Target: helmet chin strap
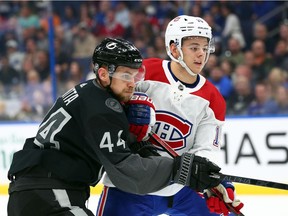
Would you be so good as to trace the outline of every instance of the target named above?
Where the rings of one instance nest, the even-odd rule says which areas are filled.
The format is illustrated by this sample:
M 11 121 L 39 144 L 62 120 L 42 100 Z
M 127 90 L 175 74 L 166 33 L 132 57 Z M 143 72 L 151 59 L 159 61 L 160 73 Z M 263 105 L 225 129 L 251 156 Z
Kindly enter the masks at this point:
M 183 58 L 183 53 L 180 47 L 178 45 L 177 48 L 180 53 L 180 55 L 177 60 L 178 60 L 178 61 L 183 68 L 185 68 L 186 71 L 192 76 L 196 76 L 198 75 L 190 70 L 190 69 L 184 61 Z

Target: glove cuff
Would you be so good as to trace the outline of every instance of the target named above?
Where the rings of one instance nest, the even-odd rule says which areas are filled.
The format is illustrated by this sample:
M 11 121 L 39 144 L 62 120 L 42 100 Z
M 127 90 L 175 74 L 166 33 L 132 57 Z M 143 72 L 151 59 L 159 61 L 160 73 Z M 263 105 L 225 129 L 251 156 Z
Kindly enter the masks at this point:
M 221 181 L 221 184 L 226 188 L 231 188 L 234 192 L 235 188 L 232 182 L 230 181 L 225 180 Z
M 154 111 L 155 109 L 155 107 L 151 98 L 147 96 L 148 95 L 142 92 L 134 92 L 134 93 L 130 99 L 130 100 L 126 103 L 130 105 L 133 104 L 137 104 L 137 105 L 141 104 L 151 107 Z
M 180 166 L 179 166 L 175 177 L 174 178 L 175 182 L 183 185 L 188 186 L 190 185 L 191 169 L 193 163 L 194 155 L 195 154 L 185 153 L 181 156 L 181 159 Z M 179 161 L 179 158 L 178 159 Z

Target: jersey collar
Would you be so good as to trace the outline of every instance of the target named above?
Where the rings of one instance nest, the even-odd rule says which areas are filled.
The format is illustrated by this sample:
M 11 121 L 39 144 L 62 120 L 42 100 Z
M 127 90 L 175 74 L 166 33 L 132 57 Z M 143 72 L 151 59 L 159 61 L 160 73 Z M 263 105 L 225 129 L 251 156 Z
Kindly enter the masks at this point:
M 198 84 L 200 80 L 200 77 L 197 73 L 197 76 L 196 81 L 192 84 L 186 83 L 178 79 L 173 73 L 171 69 L 171 62 L 168 62 L 168 67 L 169 71 L 175 82 L 179 82 L 183 84 L 185 87 L 190 88 L 195 88 Z

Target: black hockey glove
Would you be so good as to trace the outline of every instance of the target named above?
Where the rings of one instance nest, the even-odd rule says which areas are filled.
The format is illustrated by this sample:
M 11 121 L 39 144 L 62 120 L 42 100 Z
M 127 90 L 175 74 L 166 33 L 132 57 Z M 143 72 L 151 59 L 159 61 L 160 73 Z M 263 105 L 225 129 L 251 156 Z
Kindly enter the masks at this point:
M 129 145 L 129 147 L 133 153 L 137 153 L 142 157 L 156 156 L 160 156 L 161 155 L 157 153 L 157 150 L 153 144 L 148 141 L 143 141 L 139 142 L 135 142 Z
M 211 188 L 217 186 L 221 182 L 221 178 L 214 178 L 212 173 L 218 173 L 222 169 L 207 159 L 193 154 L 188 153 L 184 153 L 183 155 L 175 158 L 174 173 L 174 182 L 187 186 L 197 191 L 201 192 L 205 189 Z

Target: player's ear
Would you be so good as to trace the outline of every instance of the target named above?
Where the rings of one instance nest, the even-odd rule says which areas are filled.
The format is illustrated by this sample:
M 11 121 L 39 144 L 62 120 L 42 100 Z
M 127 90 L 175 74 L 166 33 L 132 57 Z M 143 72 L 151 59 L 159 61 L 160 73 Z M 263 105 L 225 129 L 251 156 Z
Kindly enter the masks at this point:
M 108 72 L 104 67 L 100 67 L 98 70 L 98 73 L 99 79 L 105 82 L 109 81 L 109 76 Z
M 179 56 L 180 55 L 179 52 L 175 43 L 171 43 L 170 45 L 170 49 L 171 53 L 173 56 L 173 57 L 177 59 Z

